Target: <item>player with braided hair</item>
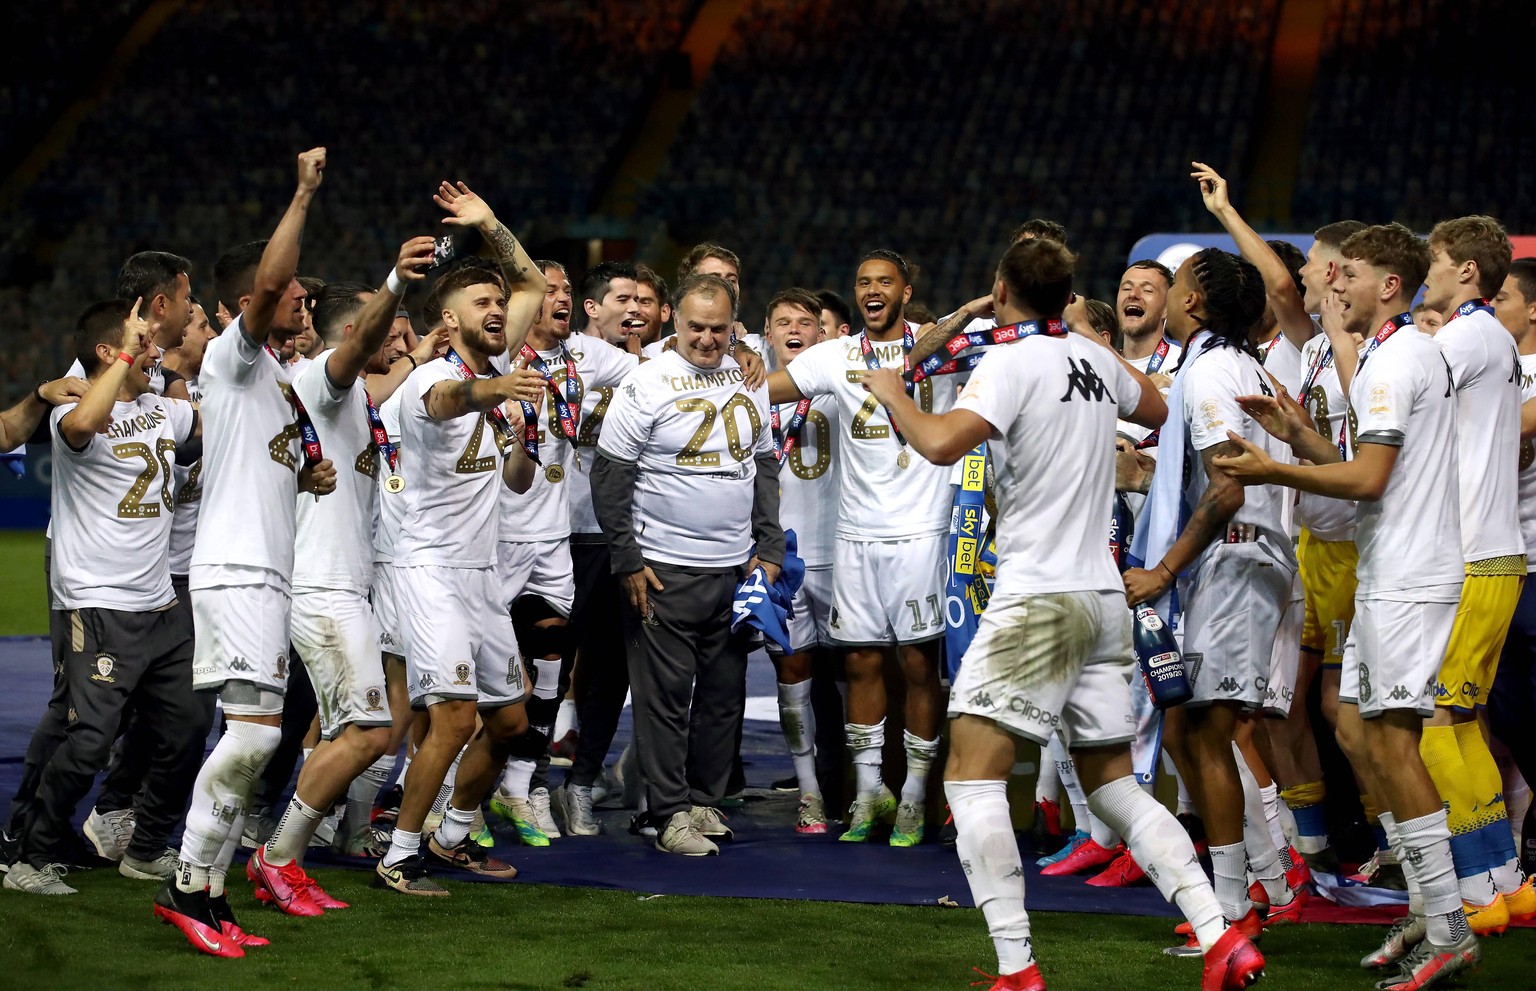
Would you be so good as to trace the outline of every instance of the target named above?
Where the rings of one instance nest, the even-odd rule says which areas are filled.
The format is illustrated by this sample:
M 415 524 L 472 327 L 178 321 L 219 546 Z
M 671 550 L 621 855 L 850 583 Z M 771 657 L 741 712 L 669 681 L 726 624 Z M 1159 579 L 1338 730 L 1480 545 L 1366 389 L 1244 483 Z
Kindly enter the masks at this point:
M 1296 563 L 1280 519 L 1281 492 L 1273 486 L 1241 487 L 1213 459 L 1238 451 L 1228 431 L 1262 445 L 1268 435 L 1237 403 L 1238 396 L 1274 392 L 1249 342 L 1249 333 L 1263 315 L 1267 293 L 1255 266 L 1229 252 L 1206 248 L 1181 265 L 1169 294 L 1167 333 L 1184 348 L 1168 399 L 1170 414 L 1161 434 L 1159 464 L 1132 550 L 1137 565 L 1124 574 L 1129 602 L 1150 601 L 1166 620 L 1181 612 L 1193 700 L 1168 714 L 1164 745 L 1181 749 L 1181 766 L 1193 769 L 1189 785 L 1207 831 L 1218 899 L 1226 918 L 1254 936 L 1264 920 L 1251 901 L 1246 877 L 1251 843 L 1245 849 L 1245 815 L 1255 830 L 1267 830 L 1257 786 L 1234 757 L 1233 742 L 1238 719 L 1262 705 L 1272 642 Z M 1256 845 L 1269 853 L 1251 864 L 1272 909 L 1269 919 L 1293 919 L 1301 904 L 1286 883 L 1272 843 Z M 1194 939 L 1169 953 L 1199 953 Z

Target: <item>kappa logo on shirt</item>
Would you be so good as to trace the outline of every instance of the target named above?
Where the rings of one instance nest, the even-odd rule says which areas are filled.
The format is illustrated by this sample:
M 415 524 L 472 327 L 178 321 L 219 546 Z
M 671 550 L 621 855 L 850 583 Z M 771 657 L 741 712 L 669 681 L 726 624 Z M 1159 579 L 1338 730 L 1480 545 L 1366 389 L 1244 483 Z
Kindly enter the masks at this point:
M 1243 684 L 1241 681 L 1231 676 L 1227 676 L 1217 685 L 1217 691 L 1222 692 L 1236 692 L 1242 690 Z
M 429 691 L 436 686 L 435 678 L 429 673 L 422 673 L 419 679 L 419 686 L 422 691 Z
M 987 691 L 982 690 L 975 693 L 966 703 L 971 706 L 986 708 L 995 708 L 995 702 Z
M 230 662 L 229 667 L 230 671 L 240 673 L 251 674 L 255 673 L 255 669 L 244 657 L 238 656 Z
M 1106 400 L 1115 402 L 1114 398 L 1109 392 L 1105 384 L 1086 357 L 1080 361 L 1069 357 L 1068 362 L 1071 369 L 1068 376 L 1067 390 L 1060 399 L 1060 402 L 1068 402 L 1076 395 L 1080 394 L 1084 400 L 1098 402 Z
M 1402 685 L 1395 685 L 1391 691 L 1385 697 L 1390 700 L 1399 701 L 1408 699 L 1412 697 L 1410 692 Z

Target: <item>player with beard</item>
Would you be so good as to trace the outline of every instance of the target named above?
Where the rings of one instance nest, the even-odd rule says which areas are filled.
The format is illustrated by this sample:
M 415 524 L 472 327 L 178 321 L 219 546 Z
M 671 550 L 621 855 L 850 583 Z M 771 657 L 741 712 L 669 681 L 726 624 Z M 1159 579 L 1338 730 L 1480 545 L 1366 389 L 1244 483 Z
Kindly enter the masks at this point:
M 1461 540 L 1466 567 L 1456 619 L 1439 678 L 1434 714 L 1423 732 L 1421 752 L 1448 811 L 1452 853 L 1469 924 L 1479 934 L 1503 932 L 1512 917 L 1536 917 L 1536 897 L 1530 881 L 1522 877 L 1504 802 L 1500 775 L 1476 716 L 1489 701 L 1500 654 L 1526 578 L 1526 551 L 1519 527 L 1518 460 L 1507 453 L 1519 450 L 1521 427 L 1520 359 L 1512 337 L 1498 321 L 1488 301 L 1502 289 L 1513 252 L 1503 227 L 1491 217 L 1469 216 L 1437 223 L 1428 240 L 1433 259 L 1425 280 L 1424 303 L 1447 317 L 1434 338 L 1449 364 L 1456 391 Z
M 847 737 L 857 776 L 857 793 L 842 841 L 866 842 L 876 821 L 896 818 L 890 844 L 902 848 L 922 842 L 927 777 L 938 748 L 941 711 L 938 663 L 944 631 L 945 540 L 950 507 L 949 470 L 911 453 L 883 406 L 856 382 L 857 372 L 876 367 L 905 367 L 919 329 L 902 318 L 912 291 L 907 264 L 897 253 L 881 249 L 861 258 L 853 288 L 865 330 L 854 337 L 826 341 L 799 354 L 791 366 L 770 376 L 771 401 L 784 405 L 829 395 L 837 398 L 840 424 L 837 445 L 844 462 L 840 471 L 830 627 L 832 639 L 844 650 L 848 678 Z M 904 742 L 908 767 L 899 802 L 882 781 L 881 767 L 886 711 L 885 666 L 893 658 L 906 682 Z M 925 379 L 914 388 L 923 411 L 948 412 L 955 399 L 953 380 Z
M 525 672 L 495 573 L 498 491 L 503 485 L 526 492 L 536 467 L 522 444 L 522 418 L 508 400 L 543 402 L 545 383 L 539 373 L 520 368 L 499 376 L 493 363 L 519 351 L 544 297 L 546 279 L 486 203 L 463 183 L 443 183 L 433 198 L 447 213 L 444 224 L 478 228 L 497 254 L 507 292 L 482 269 L 465 267 L 450 271 L 436 289 L 451 344 L 446 355 L 415 370 L 401 391 L 401 446 L 409 472 L 393 485 L 406 495 L 395 545 L 396 610 L 404 639 L 412 705 L 430 712 L 429 724 L 408 775 L 390 846 L 376 867 L 377 884 L 405 894 L 445 896 L 448 892 L 427 877 L 421 850 L 423 824 L 451 764 L 463 749 L 454 790 L 441 824 L 426 845 L 435 863 L 490 876 L 515 877 L 516 869 L 489 856 L 469 836 L 474 817 L 514 747 L 538 755 L 548 740 L 527 730 Z M 483 731 L 476 732 L 477 708 Z
M 222 304 L 237 317 L 206 349 L 202 369 L 204 435 L 203 502 L 190 576 L 195 624 L 194 684 L 201 690 L 218 690 L 228 727 L 198 774 L 182 843 L 178 873 L 155 897 L 154 915 L 179 928 L 196 949 L 215 956 L 240 957 L 247 938 L 237 927 L 223 890 L 253 786 L 277 746 L 287 672 L 290 583 L 294 559 L 295 499 L 300 490 L 326 494 L 335 487 L 335 469 L 317 448 L 308 447 L 302 465 L 292 443 L 304 433 L 292 396 L 290 372 L 275 354 L 301 328 L 304 292 L 295 279 L 302 230 L 326 163 L 324 147 L 299 155 L 297 191 L 270 241 L 236 248 L 222 257 L 214 272 Z
M 1272 641 L 1295 566 L 1290 540 L 1283 530 L 1280 515 L 1281 489 L 1258 487 L 1246 491 L 1214 463 L 1218 455 L 1237 452 L 1226 434 L 1233 429 L 1260 440 L 1265 434 L 1237 405 L 1237 396 L 1273 391 L 1261 365 L 1248 349 L 1248 335 L 1265 309 L 1265 288 L 1253 265 L 1222 250 L 1204 249 L 1182 264 L 1169 297 L 1167 330 L 1185 351 L 1169 395 L 1170 416 L 1160 431 L 1159 466 L 1136 531 L 1132 552 L 1145 566 L 1126 569 L 1124 579 L 1129 603 L 1152 602 L 1166 623 L 1180 608 L 1193 700 L 1167 712 L 1165 746 L 1184 750 L 1180 760 L 1207 832 L 1218 899 L 1229 922 L 1240 922 L 1254 936 L 1261 918 L 1250 902 L 1247 877 L 1249 855 L 1267 846 L 1245 836 L 1245 827 L 1268 833 L 1258 789 L 1241 776 L 1233 746 L 1239 719 L 1263 703 L 1262 681 L 1270 669 Z M 1273 844 L 1267 844 L 1268 861 L 1252 865 L 1273 910 L 1293 920 L 1302 903 L 1275 868 Z M 1175 953 L 1199 952 L 1194 939 Z
M 313 682 L 318 702 L 322 741 L 303 763 L 293 797 L 270 840 L 253 853 L 245 868 L 260 901 L 274 904 L 287 914 L 309 916 L 345 906 L 313 882 L 298 861 L 321 821 L 350 783 L 385 751 L 391 717 L 384 703 L 384 677 L 368 595 L 373 572 L 371 539 L 377 474 L 391 474 L 398 462 L 397 452 L 372 430 L 378 411 L 363 382 L 366 366 L 382 347 L 409 283 L 422 280 L 435 248 L 432 237 L 418 237 L 402 245 L 396 264 L 382 289 L 372 293 L 364 283 L 332 283 L 322 289 L 311 312 L 315 331 L 325 346 L 296 375 L 293 390 L 309 415 L 320 447 L 352 457 L 351 470 L 338 473 L 337 490 L 326 500 L 297 500 L 297 543 L 305 551 L 294 564 L 291 639 Z
M 1341 272 L 1331 290 L 1342 302 L 1342 329 L 1371 337 L 1351 376 L 1349 430 L 1354 436 L 1354 458 L 1344 461 L 1335 442 L 1316 433 L 1298 408 L 1282 398 L 1254 395 L 1239 397 L 1242 408 L 1310 465 L 1279 464 L 1249 439 L 1229 433 L 1234 452 L 1216 459 L 1219 470 L 1244 485 L 1280 484 L 1356 501 L 1360 562 L 1355 621 L 1344 652 L 1340 732 L 1358 729 L 1373 781 L 1385 801 L 1381 819 L 1405 872 L 1410 894 L 1410 913 L 1394 925 L 1381 947 L 1361 961 L 1367 969 L 1401 964 L 1399 973 L 1378 983 L 1379 989 L 1414 991 L 1477 965 L 1481 952 L 1463 909 L 1452 857 L 1452 830 L 1419 742 L 1435 703 L 1436 677 L 1458 618 L 1463 562 L 1458 554 L 1457 417 L 1450 367 L 1436 344 L 1414 330 L 1408 306 L 1431 263 L 1429 249 L 1404 226 L 1393 224 L 1364 229 L 1343 242 Z
M 573 337 L 570 324 L 572 301 L 570 284 L 563 266 L 548 260 L 537 262 L 547 282 L 539 313 L 520 352 L 520 360 L 543 378 L 542 401 L 523 408 L 524 416 L 537 424 L 536 444 L 540 463 L 527 493 L 501 493 L 497 581 L 524 653 L 533 668 L 534 686 L 528 709 L 530 723 L 543 734 L 551 734 L 555 722 L 574 651 L 571 618 L 577 589 L 573 578 L 571 488 L 583 468 L 576 446 L 584 433 L 583 412 L 589 391 L 614 388 L 638 362 L 632 355 L 588 337 Z M 561 834 L 552 812 L 547 779 L 548 753 L 510 759 L 490 808 L 513 824 L 521 843 L 542 847 Z M 591 824 L 578 807 L 566 819 L 577 835 L 588 835 Z M 562 802 L 562 813 L 573 811 Z
M 796 553 L 805 563 L 805 577 L 792 602 L 789 629 L 791 651 L 783 654 L 774 644 L 768 649 L 777 670 L 778 709 L 781 729 L 792 758 L 800 795 L 796 831 L 805 834 L 825 834 L 827 825 L 823 795 L 816 768 L 816 732 L 811 700 L 813 667 L 817 652 L 831 650 L 833 642 L 829 625 L 832 594 L 832 559 L 836 525 L 838 405 L 835 396 L 823 395 L 813 399 L 772 407 L 772 426 L 776 451 L 780 464 L 780 523 L 786 531 L 793 530 L 797 536 Z M 822 341 L 820 299 L 808 290 L 792 289 L 778 293 L 769 303 L 766 336 L 779 368 L 788 368 L 796 357 Z
M 672 307 L 667 283 L 655 270 L 646 265 L 636 264 L 638 293 L 637 300 L 645 326 L 638 331 L 642 348 L 650 346 L 660 340 L 665 326 L 672 320 Z

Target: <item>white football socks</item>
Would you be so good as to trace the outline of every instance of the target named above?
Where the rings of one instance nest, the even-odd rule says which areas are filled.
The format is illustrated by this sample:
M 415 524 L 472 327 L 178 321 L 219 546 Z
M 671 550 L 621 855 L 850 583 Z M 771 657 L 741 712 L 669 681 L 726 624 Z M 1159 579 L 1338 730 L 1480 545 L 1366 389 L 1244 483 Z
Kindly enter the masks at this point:
M 1013 831 L 1004 781 L 973 780 L 969 781 L 946 781 L 944 787 L 957 830 L 956 848 L 974 900 L 983 913 L 998 956 L 999 974 L 1011 974 L 1029 967 L 1033 960 L 1029 918 L 1024 906 L 1025 878 L 1017 842 Z
M 820 796 L 821 792 L 815 766 L 815 726 L 811 703 L 811 682 L 807 680 L 796 684 L 778 683 L 778 707 L 781 730 L 791 756 L 801 794 Z

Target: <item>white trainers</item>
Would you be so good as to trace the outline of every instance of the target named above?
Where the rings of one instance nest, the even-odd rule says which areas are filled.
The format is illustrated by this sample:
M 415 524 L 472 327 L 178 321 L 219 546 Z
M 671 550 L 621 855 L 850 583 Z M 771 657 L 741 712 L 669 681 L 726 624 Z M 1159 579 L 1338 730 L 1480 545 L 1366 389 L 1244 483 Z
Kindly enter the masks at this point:
M 121 860 L 131 842 L 136 823 L 135 812 L 131 809 L 102 813 L 93 809 L 84 824 L 83 833 L 100 857 L 114 861 Z
M 4 888 L 42 895 L 72 895 L 78 893 L 76 889 L 66 884 L 62 879 L 68 868 L 58 864 L 50 864 L 41 869 L 34 868 L 28 863 L 23 861 L 13 865 L 5 877 L 3 884 Z
M 538 827 L 551 839 L 556 839 L 562 836 L 551 810 L 551 796 L 549 790 L 541 787 L 530 790 L 529 803 L 533 811 Z
M 152 860 L 141 860 L 126 853 L 118 864 L 118 871 L 121 876 L 136 880 L 156 880 L 163 881 L 176 875 L 179 862 L 178 851 L 167 848 Z
M 680 811 L 671 816 L 663 829 L 659 831 L 655 844 L 656 849 L 664 852 L 696 857 L 719 854 L 719 850 L 715 843 L 701 833 L 689 811 Z
M 553 793 L 552 800 L 565 822 L 565 833 L 574 836 L 595 836 L 602 832 L 601 823 L 596 819 L 594 811 L 595 786 L 576 786 L 568 782 Z
M 694 825 L 703 836 L 715 839 L 733 840 L 733 830 L 725 824 L 723 815 L 717 810 L 711 807 L 701 806 L 694 806 L 690 811 L 690 816 Z

